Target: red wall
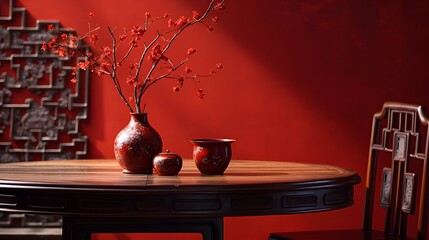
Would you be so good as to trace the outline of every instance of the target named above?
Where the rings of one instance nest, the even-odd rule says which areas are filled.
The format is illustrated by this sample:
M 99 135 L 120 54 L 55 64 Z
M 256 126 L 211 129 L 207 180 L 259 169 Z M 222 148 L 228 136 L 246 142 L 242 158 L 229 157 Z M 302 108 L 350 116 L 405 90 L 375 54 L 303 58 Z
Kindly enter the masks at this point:
M 199 137 L 237 138 L 233 148 L 234 159 L 256 159 L 333 164 L 357 170 L 364 180 L 372 114 L 380 109 L 384 101 L 399 101 L 429 105 L 428 91 L 429 87 L 429 2 L 424 0 L 402 1 L 358 0 L 354 1 L 332 0 L 286 0 L 246 1 L 227 1 L 227 6 L 213 32 L 209 33 L 202 27 L 197 27 L 184 34 L 175 47 L 182 51 L 190 47 L 199 49 L 192 64 L 196 68 L 205 69 L 218 62 L 222 62 L 225 68 L 215 78 L 201 79 L 201 85 L 207 92 L 204 101 L 196 100 L 192 84 L 187 84 L 179 94 L 171 91 L 174 82 L 166 82 L 156 85 L 145 98 L 151 123 L 163 137 L 164 146 L 186 158 L 191 158 L 191 146 L 189 139 Z M 33 19 L 59 19 L 65 26 L 75 28 L 83 35 L 87 30 L 86 16 L 89 11 L 95 12 L 94 22 L 102 26 L 130 26 L 142 23 L 146 10 L 155 15 L 168 11 L 174 17 L 188 14 L 195 9 L 202 9 L 207 1 L 193 0 L 129 0 L 125 1 L 85 0 L 64 0 L 60 1 L 40 0 L 18 0 L 19 5 L 26 7 Z M 319 229 L 360 226 L 364 183 L 356 187 L 356 204 L 352 207 L 332 212 L 286 216 L 225 218 L 225 239 L 265 239 L 271 231 Z M 112 143 L 117 133 L 129 120 L 128 111 L 117 95 L 109 79 L 94 77 L 91 83 L 90 114 L 82 130 L 89 136 L 89 158 L 113 158 Z M 130 235 L 98 235 L 95 239 L 138 239 Z

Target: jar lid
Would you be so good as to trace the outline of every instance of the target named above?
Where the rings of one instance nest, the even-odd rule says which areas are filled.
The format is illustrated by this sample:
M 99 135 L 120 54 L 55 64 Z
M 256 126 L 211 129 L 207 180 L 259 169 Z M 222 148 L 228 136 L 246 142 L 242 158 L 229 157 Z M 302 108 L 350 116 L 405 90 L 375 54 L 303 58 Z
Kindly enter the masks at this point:
M 168 149 L 164 152 L 162 152 L 157 155 L 157 156 L 162 157 L 180 157 L 178 154 L 174 153 L 170 153 L 170 150 Z

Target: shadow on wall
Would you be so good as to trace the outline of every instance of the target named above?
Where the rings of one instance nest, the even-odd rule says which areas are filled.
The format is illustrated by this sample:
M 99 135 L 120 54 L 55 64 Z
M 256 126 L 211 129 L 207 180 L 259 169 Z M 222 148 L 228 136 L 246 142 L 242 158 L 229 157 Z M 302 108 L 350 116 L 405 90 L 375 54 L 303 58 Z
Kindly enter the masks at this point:
M 322 163 L 339 163 L 325 156 L 345 155 L 358 156 L 351 165 L 355 167 L 357 161 L 365 162 L 372 114 L 380 109 L 384 101 L 399 101 L 427 104 L 426 90 L 428 86 L 426 66 L 429 49 L 426 43 L 429 35 L 423 28 L 429 25 L 427 2 L 419 1 L 408 3 L 364 0 L 360 1 L 322 0 L 309 1 L 287 0 L 266 2 L 250 1 L 243 3 L 238 1 L 228 2 L 225 16 L 222 16 L 219 31 L 223 38 L 220 47 L 222 54 L 228 56 L 226 67 L 229 88 L 222 89 L 225 102 L 212 103 L 208 96 L 208 105 L 222 109 L 223 113 L 234 120 L 225 120 L 217 113 L 207 113 L 210 119 L 220 120 L 233 136 L 239 138 L 236 149 L 243 158 L 273 159 L 301 161 L 313 161 L 317 156 Z M 197 130 L 209 125 L 202 120 L 191 126 Z M 284 150 L 288 152 L 279 157 L 278 150 Z M 189 6 L 195 3 L 187 1 L 181 1 Z M 312 157 L 301 157 L 304 152 Z M 335 149 L 329 143 L 336 143 Z M 180 112 L 183 108 L 179 108 L 174 113 Z M 219 124 L 213 128 L 219 130 Z M 182 130 L 189 131 L 189 127 Z

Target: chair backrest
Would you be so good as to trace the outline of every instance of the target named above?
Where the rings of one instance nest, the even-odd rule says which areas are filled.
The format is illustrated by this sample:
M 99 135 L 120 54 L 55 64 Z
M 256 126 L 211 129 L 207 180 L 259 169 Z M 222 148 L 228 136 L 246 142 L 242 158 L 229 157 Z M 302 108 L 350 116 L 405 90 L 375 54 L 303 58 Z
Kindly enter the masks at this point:
M 387 102 L 379 113 L 374 114 L 369 152 L 366 187 L 364 221 L 363 229 L 369 229 L 373 228 L 374 210 L 375 204 L 387 209 L 384 227 L 384 231 L 394 235 L 407 236 L 409 214 L 417 214 L 417 239 L 426 239 L 428 222 L 428 167 L 427 163 L 428 153 L 429 133 L 427 112 L 424 106 Z M 376 195 L 379 189 L 381 195 Z M 374 202 L 375 196 L 379 201 Z

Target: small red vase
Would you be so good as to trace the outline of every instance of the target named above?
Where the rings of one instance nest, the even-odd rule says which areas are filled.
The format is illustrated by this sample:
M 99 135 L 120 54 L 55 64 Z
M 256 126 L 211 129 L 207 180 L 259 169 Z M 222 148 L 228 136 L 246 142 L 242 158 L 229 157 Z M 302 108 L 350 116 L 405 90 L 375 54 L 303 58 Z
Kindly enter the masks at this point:
M 190 141 L 194 143 L 193 152 L 193 159 L 196 165 L 200 172 L 204 175 L 222 175 L 228 166 L 230 162 L 232 154 L 231 149 L 231 144 L 236 141 L 232 139 L 195 139 Z
M 154 167 L 155 170 L 158 175 L 163 176 L 173 176 L 178 175 L 182 167 L 182 159 L 179 155 L 174 153 L 170 153 L 168 149 L 165 153 L 161 153 L 156 156 L 155 157 L 153 161 Z
M 156 130 L 150 126 L 147 116 L 147 113 L 131 113 L 131 119 L 127 126 L 119 132 L 114 142 L 114 149 L 115 157 L 122 168 L 124 173 L 133 173 L 152 174 L 153 170 L 153 158 L 162 151 L 162 141 L 160 136 Z

